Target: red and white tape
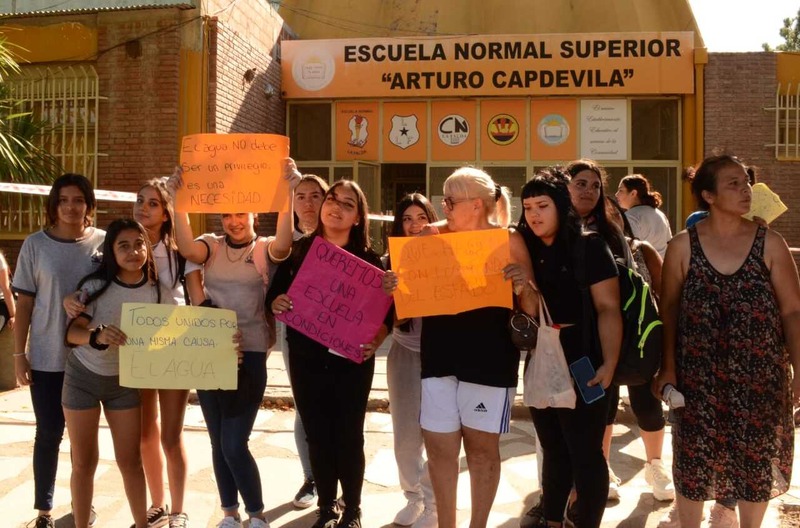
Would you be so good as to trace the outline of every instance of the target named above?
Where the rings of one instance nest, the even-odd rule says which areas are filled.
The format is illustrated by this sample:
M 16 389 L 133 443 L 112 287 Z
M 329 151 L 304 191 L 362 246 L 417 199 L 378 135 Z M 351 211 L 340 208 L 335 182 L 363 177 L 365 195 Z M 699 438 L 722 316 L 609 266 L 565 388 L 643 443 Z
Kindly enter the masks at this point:
M 43 185 L 21 184 L 16 183 L 0 182 L 0 192 L 7 192 L 37 195 L 49 195 L 51 186 Z M 95 197 L 99 200 L 126 202 L 135 202 L 137 194 L 129 192 L 110 191 L 104 190 L 95 190 Z
M 37 195 L 48 195 L 52 186 L 42 185 L 24 184 L 0 182 L 0 192 L 6 192 Z M 136 198 L 136 193 L 127 192 L 104 190 L 96 189 L 94 192 L 97 200 L 124 202 L 135 202 Z M 387 215 L 369 214 L 370 220 L 390 222 L 394 220 L 393 216 Z

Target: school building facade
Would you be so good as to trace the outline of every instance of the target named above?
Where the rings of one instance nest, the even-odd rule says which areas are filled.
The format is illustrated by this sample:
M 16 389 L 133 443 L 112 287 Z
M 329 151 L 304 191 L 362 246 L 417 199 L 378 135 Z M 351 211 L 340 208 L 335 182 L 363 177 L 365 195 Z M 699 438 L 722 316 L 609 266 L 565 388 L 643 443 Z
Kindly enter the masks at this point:
M 329 179 L 355 178 L 365 190 L 373 210 L 391 211 L 400 196 L 411 191 L 424 191 L 438 208 L 443 181 L 452 170 L 465 164 L 481 167 L 516 194 L 538 168 L 584 156 L 598 159 L 611 174 L 610 192 L 626 173 L 643 173 L 665 197 L 664 209 L 676 230 L 694 206 L 681 170 L 715 149 L 725 149 L 759 166 L 764 180 L 791 208 L 773 224 L 793 246 L 800 246 L 800 216 L 792 206 L 800 200 L 800 186 L 793 174 L 800 157 L 799 62 L 795 55 L 774 53 L 708 54 L 687 0 L 575 0 L 569 3 L 544 0 L 387 2 L 336 2 L 316 0 L 68 0 L 55 6 L 49 0 L 0 0 L 0 31 L 22 49 L 23 74 L 12 81 L 17 93 L 30 100 L 30 110 L 54 126 L 47 148 L 58 155 L 66 170 L 86 173 L 100 189 L 135 191 L 146 178 L 168 175 L 176 163 L 182 136 L 198 132 L 284 132 L 303 172 L 313 172 Z M 24 236 L 42 225 L 40 198 L 0 193 L 0 246 L 13 260 Z M 131 213 L 129 203 L 101 202 L 100 226 L 113 216 Z M 195 228 L 215 229 L 213 218 L 205 226 L 197 219 Z

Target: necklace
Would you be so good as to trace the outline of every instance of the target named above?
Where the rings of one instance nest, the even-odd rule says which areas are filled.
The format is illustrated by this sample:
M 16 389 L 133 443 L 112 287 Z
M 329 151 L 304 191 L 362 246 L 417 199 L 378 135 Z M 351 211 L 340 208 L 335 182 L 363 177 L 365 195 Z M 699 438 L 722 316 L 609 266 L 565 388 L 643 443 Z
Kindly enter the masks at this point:
M 240 261 L 251 252 L 251 247 L 255 241 L 255 238 L 246 243 L 238 244 L 230 242 L 227 236 L 225 239 L 225 249 L 226 257 L 230 263 L 235 263 Z M 231 249 L 238 251 L 238 257 L 235 252 L 233 258 L 231 255 Z

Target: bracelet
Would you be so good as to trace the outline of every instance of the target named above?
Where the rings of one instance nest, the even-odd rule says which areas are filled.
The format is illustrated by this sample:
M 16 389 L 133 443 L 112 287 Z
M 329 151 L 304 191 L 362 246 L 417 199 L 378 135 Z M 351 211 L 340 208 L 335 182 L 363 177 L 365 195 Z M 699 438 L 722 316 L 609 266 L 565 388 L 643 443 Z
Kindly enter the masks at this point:
M 97 350 L 105 350 L 109 348 L 109 344 L 100 344 L 97 339 L 100 333 L 105 329 L 106 325 L 98 325 L 95 329 L 90 332 L 89 345 L 93 348 Z
M 19 357 L 24 356 L 27 354 L 23 353 L 13 353 L 12 356 L 15 357 Z
M 273 263 L 278 264 L 285 261 L 286 260 L 291 256 L 292 249 L 290 246 L 289 251 L 289 253 L 284 257 L 280 259 L 274 257 L 271 251 L 272 242 L 267 247 L 267 251 L 269 258 Z

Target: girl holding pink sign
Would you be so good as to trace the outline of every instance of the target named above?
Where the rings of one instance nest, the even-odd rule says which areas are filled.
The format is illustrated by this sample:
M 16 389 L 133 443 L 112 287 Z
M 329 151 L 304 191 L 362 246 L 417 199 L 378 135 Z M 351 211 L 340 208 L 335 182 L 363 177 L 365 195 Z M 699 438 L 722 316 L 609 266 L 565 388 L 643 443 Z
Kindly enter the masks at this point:
M 361 363 L 330 353 L 328 347 L 287 326 L 291 383 L 295 401 L 307 434 L 312 468 L 318 494 L 319 516 L 312 528 L 361 528 L 360 506 L 365 467 L 363 430 L 367 403 L 375 366 L 374 355 L 392 326 L 393 316 L 390 309 L 373 340 L 361 345 Z M 278 267 L 267 300 L 274 314 L 279 315 L 292 311 L 292 300 L 287 293 L 317 236 L 378 268 L 382 268 L 379 257 L 372 251 L 368 234 L 368 206 L 363 192 L 355 182 L 342 180 L 333 184 L 326 194 L 320 212 L 320 218 L 316 231 L 294 243 L 291 258 Z M 336 501 L 337 484 L 342 486 L 345 509 L 341 517 Z

